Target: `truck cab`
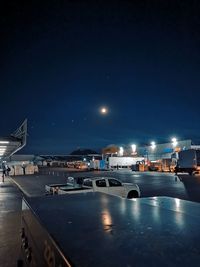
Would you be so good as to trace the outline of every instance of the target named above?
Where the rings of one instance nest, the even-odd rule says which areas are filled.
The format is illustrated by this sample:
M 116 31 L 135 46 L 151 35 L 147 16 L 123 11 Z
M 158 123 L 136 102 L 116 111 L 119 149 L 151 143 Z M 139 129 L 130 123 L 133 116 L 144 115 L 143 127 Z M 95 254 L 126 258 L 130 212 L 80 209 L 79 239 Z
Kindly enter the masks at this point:
M 123 183 L 117 179 L 112 177 L 100 177 L 102 178 L 89 179 L 91 178 L 84 179 L 83 184 L 83 186 L 91 187 L 95 191 L 106 193 L 108 194 L 120 196 L 126 198 L 133 198 L 140 197 L 140 192 L 139 188 L 136 184 L 128 183 Z

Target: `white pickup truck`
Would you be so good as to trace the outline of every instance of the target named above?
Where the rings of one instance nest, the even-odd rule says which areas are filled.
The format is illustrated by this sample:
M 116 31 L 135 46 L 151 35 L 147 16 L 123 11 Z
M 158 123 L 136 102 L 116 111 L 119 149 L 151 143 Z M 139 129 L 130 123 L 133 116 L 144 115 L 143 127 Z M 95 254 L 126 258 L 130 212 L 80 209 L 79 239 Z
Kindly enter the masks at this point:
M 75 186 L 71 184 L 62 184 L 46 185 L 45 189 L 47 193 L 54 194 L 69 194 L 76 193 L 97 192 L 101 192 L 106 193 L 112 195 L 116 195 L 124 198 L 128 198 L 128 199 L 140 197 L 140 190 L 138 186 L 138 185 L 130 183 L 123 183 L 117 179 L 110 177 L 99 177 L 97 178 L 89 178 L 83 179 L 83 183 L 81 185 L 77 185 Z

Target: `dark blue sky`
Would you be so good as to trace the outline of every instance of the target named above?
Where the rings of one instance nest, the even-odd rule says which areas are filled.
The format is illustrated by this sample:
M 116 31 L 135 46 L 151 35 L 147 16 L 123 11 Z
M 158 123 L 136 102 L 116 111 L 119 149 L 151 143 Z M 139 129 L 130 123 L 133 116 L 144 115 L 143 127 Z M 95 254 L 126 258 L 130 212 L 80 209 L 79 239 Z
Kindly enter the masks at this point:
M 28 1 L 22 5 L 19 1 L 2 1 L 0 13 L 0 25 L 1 33 L 0 48 L 1 126 L 0 135 L 6 135 L 12 132 L 24 119 L 28 117 L 28 143 L 23 152 L 30 153 L 68 153 L 78 147 L 97 149 L 110 144 L 149 143 L 152 139 L 159 142 L 168 141 L 174 135 L 181 139 L 190 138 L 195 142 L 200 142 L 200 125 L 199 121 L 200 111 L 199 103 L 200 99 L 200 16 L 200 1 L 186 1 L 182 0 L 162 1 L 74 1 Z M 109 109 L 107 116 L 100 115 L 98 111 L 102 105 L 106 105 Z

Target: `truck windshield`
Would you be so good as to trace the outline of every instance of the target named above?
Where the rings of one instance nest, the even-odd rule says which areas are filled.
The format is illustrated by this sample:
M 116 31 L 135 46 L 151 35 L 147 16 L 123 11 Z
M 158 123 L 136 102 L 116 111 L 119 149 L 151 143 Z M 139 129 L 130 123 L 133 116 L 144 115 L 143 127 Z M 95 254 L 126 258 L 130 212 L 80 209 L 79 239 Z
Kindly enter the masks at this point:
M 96 186 L 99 187 L 106 187 L 106 183 L 105 179 L 101 179 L 96 181 Z
M 90 180 L 84 180 L 83 185 L 85 186 L 92 187 L 92 181 Z
M 118 186 L 122 186 L 121 182 L 117 181 L 119 180 L 113 179 L 108 179 L 109 183 L 109 186 L 112 187 Z

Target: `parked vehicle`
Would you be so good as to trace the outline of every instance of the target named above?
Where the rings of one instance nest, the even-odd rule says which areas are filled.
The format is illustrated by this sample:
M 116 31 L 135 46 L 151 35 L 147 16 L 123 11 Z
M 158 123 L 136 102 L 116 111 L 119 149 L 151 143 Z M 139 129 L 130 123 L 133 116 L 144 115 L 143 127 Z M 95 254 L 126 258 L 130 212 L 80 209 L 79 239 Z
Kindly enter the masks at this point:
M 178 152 L 178 156 L 177 165 L 175 169 L 175 172 L 186 172 L 190 174 L 190 175 L 197 172 L 200 172 L 200 150 L 188 149 L 189 150 L 185 150 Z
M 114 195 L 129 199 L 134 198 L 140 197 L 140 190 L 138 186 L 138 185 L 130 183 L 123 183 L 117 179 L 110 177 L 99 177 L 97 178 L 89 178 L 83 179 L 82 185 L 81 182 L 80 182 L 73 185 L 71 183 L 63 184 L 45 185 L 47 186 L 45 188 L 47 193 L 54 194 L 64 194 L 79 193 L 96 192 L 100 192 L 112 195 Z

